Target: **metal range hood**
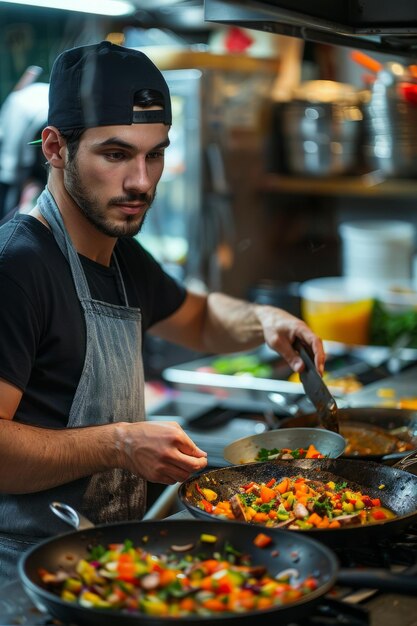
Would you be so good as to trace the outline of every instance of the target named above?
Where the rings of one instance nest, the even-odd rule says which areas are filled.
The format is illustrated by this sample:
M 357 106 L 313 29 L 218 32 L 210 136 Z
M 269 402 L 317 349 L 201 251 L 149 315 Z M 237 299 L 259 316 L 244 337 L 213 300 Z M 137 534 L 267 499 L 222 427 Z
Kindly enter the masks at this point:
M 296 37 L 311 41 L 375 51 L 395 55 L 417 58 L 417 0 L 232 0 L 204 0 L 205 21 L 238 25 L 243 27 Z

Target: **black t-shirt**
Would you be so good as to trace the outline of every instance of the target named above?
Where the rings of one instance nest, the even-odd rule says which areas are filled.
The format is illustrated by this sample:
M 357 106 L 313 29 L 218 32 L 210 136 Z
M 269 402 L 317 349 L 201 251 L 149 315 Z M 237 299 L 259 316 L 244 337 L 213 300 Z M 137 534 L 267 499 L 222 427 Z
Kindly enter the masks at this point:
M 73 398 L 83 367 L 86 341 L 84 316 L 76 292 L 69 264 L 61 252 L 50 230 L 32 216 L 17 214 L 0 228 L 0 377 L 20 388 L 24 393 L 15 417 L 19 421 L 50 427 L 62 427 L 66 425 Z M 185 299 L 185 289 L 169 276 L 143 247 L 134 238 L 122 238 L 117 241 L 115 251 L 127 294 L 129 306 L 141 308 L 143 332 L 178 309 Z M 93 299 L 124 305 L 115 266 L 106 267 L 79 255 L 84 269 Z

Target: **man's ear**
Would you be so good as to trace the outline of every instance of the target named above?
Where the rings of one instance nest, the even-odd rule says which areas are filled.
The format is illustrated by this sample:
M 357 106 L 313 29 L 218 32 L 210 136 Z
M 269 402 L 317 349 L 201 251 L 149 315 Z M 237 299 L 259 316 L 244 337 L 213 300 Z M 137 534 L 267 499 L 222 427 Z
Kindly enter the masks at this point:
M 42 150 L 50 166 L 60 169 L 63 169 L 65 165 L 65 152 L 66 144 L 65 140 L 61 135 L 57 128 L 52 126 L 47 126 L 42 132 Z

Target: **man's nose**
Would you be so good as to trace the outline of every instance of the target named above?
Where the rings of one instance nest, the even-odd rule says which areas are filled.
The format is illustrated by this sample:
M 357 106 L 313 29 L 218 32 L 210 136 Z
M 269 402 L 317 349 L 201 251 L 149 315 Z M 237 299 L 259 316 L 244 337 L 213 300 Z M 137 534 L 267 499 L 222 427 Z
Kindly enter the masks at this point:
M 147 192 L 151 188 L 152 184 L 146 159 L 142 158 L 139 158 L 132 161 L 130 165 L 128 173 L 125 179 L 125 188 L 131 190 L 133 189 L 143 193 Z

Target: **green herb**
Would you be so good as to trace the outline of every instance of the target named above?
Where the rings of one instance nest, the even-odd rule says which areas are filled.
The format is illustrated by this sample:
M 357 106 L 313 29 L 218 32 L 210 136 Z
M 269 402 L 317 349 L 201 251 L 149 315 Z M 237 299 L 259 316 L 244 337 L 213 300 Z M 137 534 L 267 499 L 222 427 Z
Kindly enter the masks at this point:
M 324 498 L 326 499 L 321 500 L 317 499 L 318 500 L 314 500 L 313 507 L 314 511 L 321 516 L 327 515 L 327 516 L 331 515 L 331 514 L 333 510 L 333 506 L 328 497 Z
M 125 540 L 123 545 L 124 545 L 122 552 L 127 552 L 133 548 L 134 548 L 134 545 L 132 541 L 128 539 L 126 540 Z
M 413 348 L 417 348 L 417 309 L 412 309 L 400 312 L 389 311 L 377 298 L 373 305 L 370 323 L 370 343 L 374 345 L 391 346 L 399 337 L 405 333 L 409 334 L 410 340 L 407 347 Z
M 335 483 L 334 492 L 337 492 L 341 491 L 347 487 L 347 482 L 343 482 L 341 483 Z
M 99 561 L 107 551 L 102 545 L 98 545 L 93 547 L 92 547 L 90 552 L 91 556 L 91 560 L 95 560 Z

